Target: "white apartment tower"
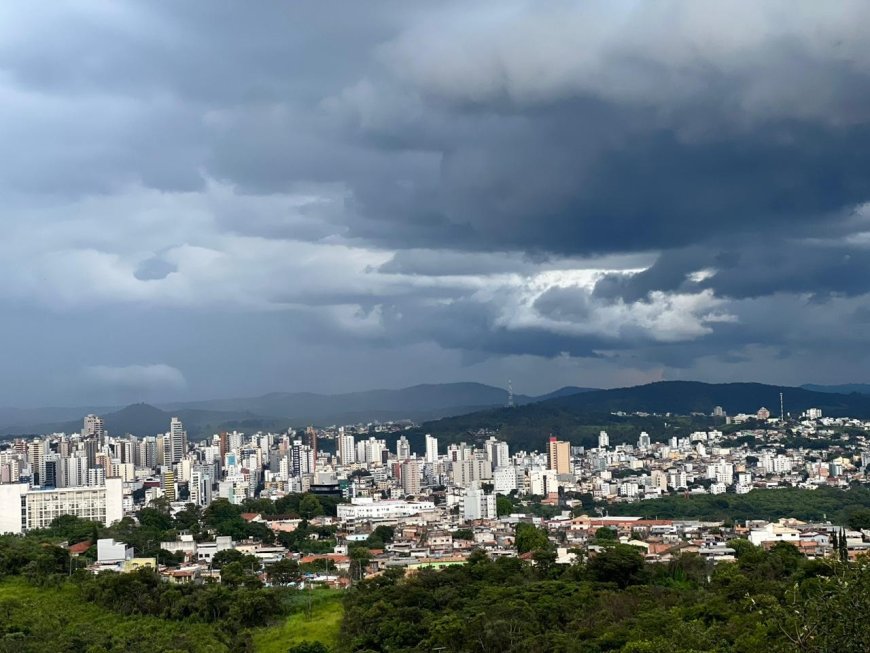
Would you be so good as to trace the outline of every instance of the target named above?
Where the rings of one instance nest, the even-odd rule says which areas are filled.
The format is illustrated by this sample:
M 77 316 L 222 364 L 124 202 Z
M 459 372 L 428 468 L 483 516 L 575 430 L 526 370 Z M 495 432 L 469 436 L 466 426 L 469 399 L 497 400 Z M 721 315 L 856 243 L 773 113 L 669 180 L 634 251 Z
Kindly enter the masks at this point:
M 187 447 L 187 438 L 181 420 L 174 416 L 171 420 L 169 436 L 169 447 L 167 464 L 171 465 L 177 463 L 184 457 Z
M 425 441 L 426 450 L 425 459 L 427 463 L 436 463 L 438 459 L 438 442 L 437 438 L 429 434 L 426 434 Z
M 352 464 L 356 462 L 355 438 L 352 434 L 341 433 L 339 436 L 338 447 L 338 452 L 339 462 L 344 465 Z
M 398 461 L 403 461 L 408 460 L 411 456 L 411 451 L 410 444 L 407 439 L 403 434 L 397 442 L 396 447 L 396 453 Z

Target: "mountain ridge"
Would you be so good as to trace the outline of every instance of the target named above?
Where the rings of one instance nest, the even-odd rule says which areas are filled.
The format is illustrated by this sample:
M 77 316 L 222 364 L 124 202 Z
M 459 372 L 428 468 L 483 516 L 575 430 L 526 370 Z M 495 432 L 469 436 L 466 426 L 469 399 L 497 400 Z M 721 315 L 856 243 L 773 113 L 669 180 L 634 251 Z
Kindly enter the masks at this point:
M 72 408 L 47 408 L 43 415 L 39 409 L 0 409 L 0 417 L 6 424 L 0 427 L 0 434 L 6 436 L 80 430 L 83 416 L 91 412 L 102 415 L 110 433 L 130 433 L 136 435 L 151 435 L 168 430 L 170 416 L 179 416 L 192 435 L 209 428 L 219 428 L 225 424 L 258 424 L 265 428 L 299 427 L 310 424 L 322 426 L 335 424 L 409 419 L 417 422 L 473 412 L 507 404 L 508 390 L 474 382 L 457 382 L 441 384 L 421 384 L 393 390 L 379 389 L 331 395 L 307 392 L 274 392 L 252 397 L 146 404 L 140 403 L 97 410 L 92 407 Z M 520 405 L 552 397 L 589 390 L 569 385 L 542 396 L 514 395 L 514 404 Z

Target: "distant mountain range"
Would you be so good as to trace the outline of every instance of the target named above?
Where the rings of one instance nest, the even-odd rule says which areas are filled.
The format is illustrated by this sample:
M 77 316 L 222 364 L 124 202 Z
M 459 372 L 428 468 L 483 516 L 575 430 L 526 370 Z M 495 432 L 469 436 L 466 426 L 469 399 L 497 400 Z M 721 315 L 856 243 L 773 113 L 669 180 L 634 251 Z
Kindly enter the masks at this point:
M 612 415 L 615 411 L 687 414 L 710 414 L 715 406 L 722 406 L 728 414 L 753 413 L 764 405 L 776 416 L 779 411 L 779 393 L 783 391 L 785 410 L 795 416 L 811 407 L 821 408 L 825 415 L 870 418 L 870 395 L 857 392 L 861 385 L 784 387 L 752 383 L 711 384 L 685 381 L 666 381 L 632 387 L 603 390 L 569 386 L 541 396 L 514 395 L 514 408 L 505 408 L 509 396 L 504 389 L 477 383 L 427 384 L 395 390 L 378 390 L 332 395 L 308 393 L 273 393 L 257 397 L 189 402 L 159 405 L 136 404 L 122 408 L 81 407 L 18 411 L 12 409 L 0 410 L 0 435 L 16 435 L 79 430 L 85 413 L 102 414 L 109 432 L 148 435 L 167 431 L 171 415 L 181 417 L 192 437 L 223 430 L 281 430 L 294 427 L 408 419 L 423 424 L 419 432 L 441 433 L 449 439 L 477 429 L 503 429 L 519 442 L 536 441 L 551 432 L 589 436 L 594 425 L 620 424 L 626 421 Z M 644 423 L 651 429 L 657 428 L 655 419 Z M 835 388 L 849 389 L 849 393 L 834 393 Z
M 97 407 L 26 409 L 0 409 L 0 434 L 13 435 L 80 430 L 84 414 L 92 413 L 102 415 L 109 432 L 148 435 L 166 431 L 171 416 L 178 416 L 192 435 L 211 430 L 236 428 L 242 430 L 285 429 L 289 426 L 322 425 L 409 419 L 417 422 L 507 405 L 508 394 L 505 389 L 477 383 L 449 383 L 445 384 L 424 384 L 396 390 L 377 390 L 331 395 L 308 393 L 272 393 L 256 397 L 183 402 L 157 405 L 137 404 L 125 407 Z M 513 395 L 514 405 L 521 405 L 591 390 L 579 387 L 566 387 L 541 396 Z
M 853 384 L 827 385 L 807 384 L 800 386 L 804 389 L 819 392 L 843 394 L 849 394 L 854 393 L 870 395 L 870 384 L 855 383 Z
M 470 442 L 481 431 L 499 431 L 499 437 L 508 441 L 513 448 L 542 448 L 548 435 L 556 435 L 577 445 L 594 446 L 599 429 L 610 432 L 612 443 L 636 440 L 639 430 L 646 430 L 656 439 L 665 439 L 667 435 L 684 434 L 688 428 L 704 428 L 718 423 L 709 417 L 715 406 L 722 406 L 728 414 L 754 413 L 764 405 L 775 417 L 779 412 L 781 391 L 786 412 L 796 416 L 811 407 L 820 408 L 826 416 L 850 416 L 870 419 L 870 395 L 819 392 L 796 387 L 783 387 L 752 383 L 709 384 L 700 382 L 666 381 L 632 387 L 576 393 L 510 409 L 498 408 L 426 422 L 413 432 L 416 437 L 430 432 L 445 442 L 466 440 Z M 686 415 L 699 412 L 705 417 L 691 418 L 618 416 L 616 412 L 632 413 L 637 411 L 648 413 Z

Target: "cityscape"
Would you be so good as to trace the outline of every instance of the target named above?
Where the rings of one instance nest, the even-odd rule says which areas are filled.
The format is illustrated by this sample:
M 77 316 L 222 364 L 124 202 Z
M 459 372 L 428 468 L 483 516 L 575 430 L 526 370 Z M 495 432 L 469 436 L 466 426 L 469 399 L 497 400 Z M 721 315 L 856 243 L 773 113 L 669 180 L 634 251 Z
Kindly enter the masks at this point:
M 176 565 L 159 565 L 156 557 L 132 560 L 133 550 L 123 543 L 107 544 L 90 567 L 92 571 L 121 571 L 147 564 L 172 578 L 180 572 L 196 578 L 220 579 L 210 563 L 217 550 L 234 549 L 253 555 L 264 565 L 286 559 L 315 563 L 322 560 L 342 575 L 309 575 L 310 580 L 346 587 L 350 580 L 350 550 L 387 526 L 394 535 L 358 571 L 357 579 L 392 568 L 463 563 L 474 550 L 482 549 L 494 556 L 517 556 L 516 524 L 528 523 L 545 530 L 563 564 L 595 549 L 595 531 L 605 527 L 643 551 L 647 562 L 667 562 L 680 552 L 693 551 L 712 561 L 735 560 L 727 540 L 743 537 L 759 547 L 790 541 L 809 559 L 840 555 L 831 538 L 842 531 L 851 558 L 870 550 L 870 508 L 861 527 L 850 528 L 820 516 L 811 522 L 787 516 L 771 522 L 758 517 L 745 520 L 651 519 L 631 514 L 632 506 L 669 496 L 743 494 L 788 488 L 848 490 L 854 484 L 870 484 L 870 444 L 863 419 L 825 417 L 817 407 L 793 417 L 760 406 L 756 413 L 729 415 L 718 405 L 709 415 L 728 429 L 695 430 L 657 442 L 641 430 L 635 442 L 611 445 L 608 433 L 601 430 L 596 447 L 585 449 L 551 435 L 539 450 L 514 451 L 495 434 L 476 434 L 476 443 L 439 443 L 438 435 L 426 434 L 415 448 L 404 434 L 414 426 L 407 423 L 361 424 L 261 433 L 223 432 L 190 442 L 181 420 L 173 417 L 165 433 L 142 437 L 107 433 L 100 415 L 86 415 L 80 433 L 56 433 L 30 439 L 18 438 L 0 444 L 0 528 L 13 535 L 48 528 L 60 517 L 71 516 L 110 527 L 158 503 L 173 516 L 190 509 L 207 510 L 215 500 L 244 508 L 242 519 L 266 527 L 266 537 L 235 540 L 224 532 L 179 532 L 177 540 L 160 543 L 160 552 L 179 555 Z M 310 518 L 255 509 L 294 495 L 328 498 L 336 514 L 325 514 L 321 505 Z M 280 545 L 282 533 L 293 533 L 305 521 L 329 534 L 318 542 L 317 553 Z
M 0 449 L 0 653 L 867 653 L 870 649 L 870 298 L 870 5 L 866 0 L 548 0 L 257 0 L 68 0 L 46 3 L 0 1 Z

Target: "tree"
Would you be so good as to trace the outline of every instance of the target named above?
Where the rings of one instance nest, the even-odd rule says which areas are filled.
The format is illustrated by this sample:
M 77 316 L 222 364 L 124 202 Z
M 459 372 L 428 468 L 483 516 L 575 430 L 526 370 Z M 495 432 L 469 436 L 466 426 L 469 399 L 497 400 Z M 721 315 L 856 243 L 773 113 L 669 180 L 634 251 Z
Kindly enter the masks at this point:
M 351 571 L 351 578 L 362 579 L 364 575 L 364 570 L 371 558 L 371 554 L 367 548 L 363 546 L 354 546 L 350 548 L 348 553 L 351 563 L 350 567 Z
M 597 529 L 595 533 L 595 540 L 600 543 L 610 543 L 615 542 L 619 539 L 615 529 L 605 526 Z
M 513 504 L 507 497 L 501 495 L 497 495 L 496 502 L 497 516 L 501 517 L 502 516 L 510 515 L 514 509 Z
M 299 513 L 302 518 L 307 520 L 323 514 L 323 509 L 321 504 L 317 497 L 307 493 L 301 500 L 299 504 Z
M 846 508 L 845 511 L 848 515 L 847 520 L 847 525 L 850 529 L 857 530 L 870 529 L 870 508 L 860 506 Z
M 618 544 L 597 554 L 589 560 L 588 569 L 593 579 L 602 582 L 615 582 L 619 587 L 624 588 L 630 585 L 644 582 L 645 561 L 638 549 L 628 545 Z
M 329 649 L 323 643 L 315 641 L 304 640 L 288 649 L 287 653 L 329 653 Z
M 524 522 L 517 523 L 515 541 L 517 550 L 520 554 L 548 547 L 549 541 L 547 532 L 532 525 Z
M 383 549 L 388 542 L 392 542 L 394 538 L 395 529 L 389 526 L 379 524 L 369 536 L 366 541 L 366 545 L 370 548 Z
M 239 562 L 245 558 L 245 555 L 241 552 L 235 549 L 224 549 L 226 550 L 219 551 L 213 556 L 211 564 L 215 569 L 219 569 L 228 564 L 235 562 Z
M 841 529 L 840 533 L 839 542 L 839 555 L 841 562 L 848 562 L 848 555 L 847 540 L 846 536 L 845 529 Z
M 266 572 L 270 580 L 273 584 L 284 585 L 297 581 L 299 578 L 299 566 L 296 561 L 288 559 L 283 559 L 275 563 L 266 566 Z

